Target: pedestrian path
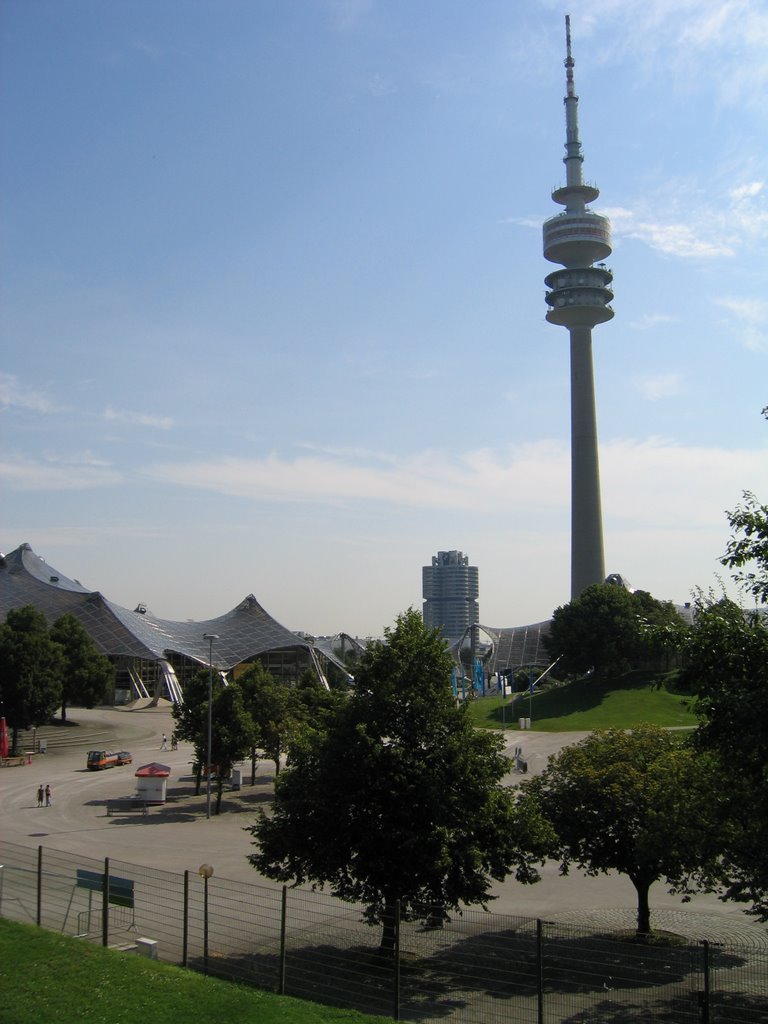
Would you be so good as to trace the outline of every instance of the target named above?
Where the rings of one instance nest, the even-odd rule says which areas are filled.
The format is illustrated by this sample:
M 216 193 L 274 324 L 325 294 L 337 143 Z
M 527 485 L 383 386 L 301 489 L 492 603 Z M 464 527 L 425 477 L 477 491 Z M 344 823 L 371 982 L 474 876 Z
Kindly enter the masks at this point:
M 255 785 L 250 784 L 250 764 L 244 773 L 242 790 L 225 792 L 225 814 L 205 820 L 205 792 L 195 796 L 191 775 L 192 745 L 180 742 L 178 751 L 160 751 L 163 732 L 170 737 L 174 726 L 168 705 L 155 708 L 72 710 L 73 725 L 52 727 L 77 740 L 34 757 L 32 766 L 3 769 L 0 806 L 6 841 L 99 858 L 106 857 L 168 871 L 196 870 L 201 863 L 215 863 L 217 878 L 277 886 L 259 876 L 246 860 L 254 848 L 244 826 L 254 821 L 259 807 L 267 806 L 272 794 L 273 768 L 271 762 L 259 761 Z M 556 865 L 547 865 L 539 884 L 525 887 L 511 879 L 493 885 L 492 913 L 520 915 L 607 932 L 634 930 L 636 910 L 632 885 L 624 876 L 610 875 L 587 879 L 574 869 L 567 878 L 560 875 Z M 660 882 L 651 893 L 652 927 L 690 937 L 768 949 L 768 928 L 744 913 L 741 905 L 721 902 L 715 896 L 699 895 L 687 904 L 665 892 Z M 105 810 L 108 800 L 129 797 L 135 790 L 134 769 L 159 757 L 172 768 L 167 807 L 145 816 L 108 817 Z M 581 738 L 580 734 L 531 733 L 510 732 L 507 745 L 510 755 L 518 745 L 528 762 L 528 775 L 513 771 L 507 779 L 516 784 L 542 770 L 550 754 Z M 134 766 L 103 772 L 86 772 L 85 751 L 103 745 L 105 749 L 129 749 L 134 754 Z M 41 782 L 53 786 L 54 806 L 41 812 L 36 809 L 36 789 Z
M 714 943 L 729 943 L 768 951 L 768 929 L 753 919 L 744 919 L 679 909 L 660 908 L 651 909 L 652 930 L 667 932 L 696 941 L 707 940 Z M 552 916 L 550 920 L 599 932 L 614 933 L 634 930 L 636 926 L 636 909 L 624 907 L 594 911 L 586 908 Z

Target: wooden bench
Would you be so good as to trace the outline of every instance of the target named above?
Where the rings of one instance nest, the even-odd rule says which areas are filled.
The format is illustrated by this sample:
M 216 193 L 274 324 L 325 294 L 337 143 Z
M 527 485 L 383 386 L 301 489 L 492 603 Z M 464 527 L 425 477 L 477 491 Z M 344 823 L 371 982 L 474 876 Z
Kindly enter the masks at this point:
M 13 757 L 8 757 L 2 758 L 2 763 L 3 767 L 22 766 L 27 763 L 27 758 L 24 756 L 15 756 Z
M 127 798 L 120 800 L 110 800 L 107 804 L 107 815 L 112 816 L 116 814 L 133 811 L 140 811 L 145 816 L 148 812 L 147 802 L 143 801 Z

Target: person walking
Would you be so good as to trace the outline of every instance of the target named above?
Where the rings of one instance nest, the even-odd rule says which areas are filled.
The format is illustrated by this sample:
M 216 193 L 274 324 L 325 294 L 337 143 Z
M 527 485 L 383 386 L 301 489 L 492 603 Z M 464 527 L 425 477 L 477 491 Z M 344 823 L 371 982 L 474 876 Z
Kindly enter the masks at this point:
M 45 806 L 49 808 L 52 804 L 52 792 L 49 783 L 45 788 Z
M 44 799 L 44 789 L 42 784 L 40 784 L 37 791 L 37 806 L 42 808 Z
M 161 750 L 166 750 L 167 748 L 167 737 L 165 733 L 163 733 L 162 736 Z

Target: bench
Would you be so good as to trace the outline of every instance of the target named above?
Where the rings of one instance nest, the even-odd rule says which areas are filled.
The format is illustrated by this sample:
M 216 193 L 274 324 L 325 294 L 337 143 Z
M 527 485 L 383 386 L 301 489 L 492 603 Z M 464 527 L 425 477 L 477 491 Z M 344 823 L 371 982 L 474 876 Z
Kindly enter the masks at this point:
M 128 798 L 120 800 L 110 800 L 107 804 L 107 815 L 111 816 L 122 813 L 132 811 L 139 811 L 144 815 L 148 814 L 147 802 Z
M 22 766 L 27 763 L 27 758 L 24 756 L 15 756 L 13 757 L 6 757 L 2 758 L 2 763 L 3 767 Z

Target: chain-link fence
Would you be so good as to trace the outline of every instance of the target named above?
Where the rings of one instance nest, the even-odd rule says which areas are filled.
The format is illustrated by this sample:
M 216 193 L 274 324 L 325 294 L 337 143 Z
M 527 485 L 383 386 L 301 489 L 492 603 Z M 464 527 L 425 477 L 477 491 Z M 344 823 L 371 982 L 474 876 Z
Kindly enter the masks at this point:
M 380 929 L 369 927 L 362 919 L 362 908 L 307 889 L 288 889 L 166 872 L 109 859 L 98 860 L 52 850 L 0 843 L 0 915 L 118 948 L 142 948 L 176 964 L 290 995 L 415 1022 L 448 1018 L 456 1024 L 575 1024 L 579 1022 L 676 1022 L 696 1024 L 763 1024 L 768 1018 L 768 948 L 685 940 L 666 946 L 641 944 L 586 928 L 469 909 L 445 922 L 441 913 L 401 921 L 398 910 L 389 932 L 393 947 L 382 952 Z

